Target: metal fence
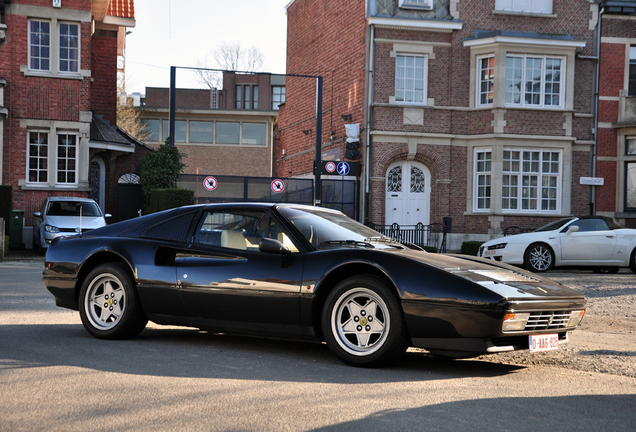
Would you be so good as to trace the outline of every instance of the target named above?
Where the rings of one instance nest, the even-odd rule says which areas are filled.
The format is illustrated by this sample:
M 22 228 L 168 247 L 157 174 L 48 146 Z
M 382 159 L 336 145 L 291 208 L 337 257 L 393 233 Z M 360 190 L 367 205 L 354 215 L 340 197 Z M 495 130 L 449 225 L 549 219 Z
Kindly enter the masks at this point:
M 177 183 L 177 187 L 195 191 L 195 203 L 250 202 L 260 202 L 291 203 L 313 205 L 314 197 L 314 178 L 283 178 L 207 175 L 201 174 L 179 174 Z M 322 179 L 322 206 L 339 210 L 357 220 L 358 212 L 359 181 L 353 180 Z
M 410 243 L 426 249 L 438 252 L 445 252 L 446 244 L 446 233 L 444 229 L 444 225 L 440 223 L 435 223 L 428 225 L 420 223 L 416 225 L 405 225 L 401 226 L 396 223 L 389 225 L 378 225 L 368 222 L 368 226 L 376 231 L 401 243 Z

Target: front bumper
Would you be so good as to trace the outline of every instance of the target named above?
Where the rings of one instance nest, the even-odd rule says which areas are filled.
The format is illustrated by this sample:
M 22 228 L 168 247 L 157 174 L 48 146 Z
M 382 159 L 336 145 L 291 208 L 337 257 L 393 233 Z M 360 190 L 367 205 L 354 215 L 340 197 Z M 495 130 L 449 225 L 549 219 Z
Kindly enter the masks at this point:
M 526 247 L 521 245 L 512 245 L 508 244 L 505 248 L 495 248 L 496 245 L 488 247 L 480 247 L 478 255 L 480 257 L 490 259 L 509 264 L 516 265 L 523 265 L 525 252 Z

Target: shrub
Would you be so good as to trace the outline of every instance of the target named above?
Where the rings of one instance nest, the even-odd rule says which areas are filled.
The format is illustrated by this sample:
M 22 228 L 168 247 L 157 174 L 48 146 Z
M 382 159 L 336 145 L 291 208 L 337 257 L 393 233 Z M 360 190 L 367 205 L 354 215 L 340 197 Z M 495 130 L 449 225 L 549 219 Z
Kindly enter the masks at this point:
M 167 188 L 165 189 L 153 189 L 150 191 L 148 208 L 146 213 L 152 213 L 186 205 L 193 205 L 195 202 L 194 191 L 186 189 Z
M 485 242 L 477 241 L 464 241 L 462 244 L 460 253 L 462 254 L 469 255 L 477 256 L 479 249 L 479 247 Z

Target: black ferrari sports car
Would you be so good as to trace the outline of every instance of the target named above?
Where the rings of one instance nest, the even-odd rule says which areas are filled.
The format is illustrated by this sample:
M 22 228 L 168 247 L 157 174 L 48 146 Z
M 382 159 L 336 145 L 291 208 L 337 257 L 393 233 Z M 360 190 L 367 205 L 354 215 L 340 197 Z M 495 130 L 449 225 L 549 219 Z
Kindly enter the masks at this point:
M 341 361 L 354 366 L 378 367 L 397 360 L 409 346 L 421 347 L 436 355 L 458 358 L 512 350 L 546 351 L 555 349 L 568 340 L 568 332 L 576 328 L 584 315 L 586 301 L 583 295 L 546 278 L 498 262 L 470 256 L 434 254 L 408 248 L 345 216 L 340 212 L 318 207 L 284 204 L 235 203 L 181 207 L 113 224 L 79 236 L 55 239 L 47 251 L 43 281 L 59 306 L 79 310 L 82 323 L 91 336 L 106 339 L 130 338 L 139 334 L 150 320 L 158 324 L 187 326 L 214 332 L 322 340 Z

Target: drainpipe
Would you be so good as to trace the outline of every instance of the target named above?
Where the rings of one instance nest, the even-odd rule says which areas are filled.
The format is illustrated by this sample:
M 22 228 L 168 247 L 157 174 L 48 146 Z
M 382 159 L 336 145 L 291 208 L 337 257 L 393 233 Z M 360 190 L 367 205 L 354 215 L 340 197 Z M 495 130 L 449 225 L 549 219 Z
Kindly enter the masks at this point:
M 370 187 L 370 173 L 372 168 L 371 157 L 371 143 L 372 111 L 374 83 L 374 43 L 375 29 L 373 23 L 370 26 L 370 43 L 368 68 L 368 87 L 366 112 L 365 143 L 365 158 L 366 166 L 364 180 L 363 208 L 363 221 L 368 223 L 369 219 L 369 209 L 368 207 Z
M 577 55 L 577 59 L 592 60 L 595 64 L 593 72 L 593 89 L 592 108 L 593 118 L 592 123 L 593 139 L 594 143 L 590 160 L 590 169 L 592 177 L 596 177 L 597 173 L 597 152 L 599 140 L 598 127 L 599 120 L 600 70 L 600 57 L 601 35 L 601 19 L 603 10 L 600 5 L 602 1 L 593 2 L 599 6 L 597 22 L 594 35 L 594 56 L 587 56 Z M 591 194 L 589 206 L 590 215 L 596 215 L 596 186 L 591 184 Z

